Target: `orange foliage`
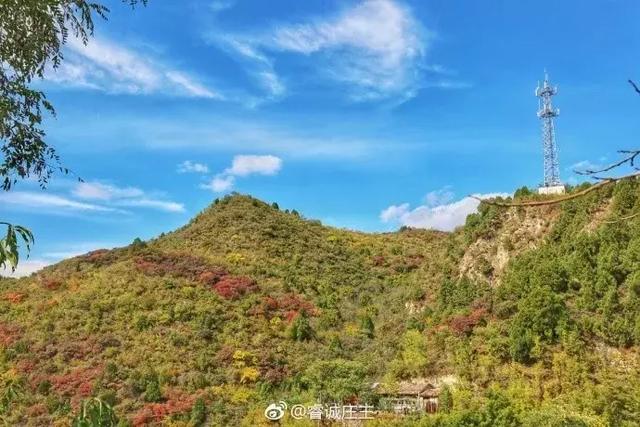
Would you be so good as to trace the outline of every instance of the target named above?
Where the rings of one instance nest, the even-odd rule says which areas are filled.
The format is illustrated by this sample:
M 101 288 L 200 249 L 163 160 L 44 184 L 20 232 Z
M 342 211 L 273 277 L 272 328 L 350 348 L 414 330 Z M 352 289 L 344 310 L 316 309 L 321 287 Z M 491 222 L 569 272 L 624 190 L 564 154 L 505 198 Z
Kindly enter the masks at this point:
M 271 296 L 265 297 L 261 305 L 253 308 L 250 313 L 253 315 L 262 315 L 268 318 L 272 318 L 276 316 L 283 317 L 289 322 L 292 321 L 303 309 L 309 316 L 317 316 L 319 311 L 314 304 L 306 300 L 298 294 L 290 293 L 278 298 Z
M 62 285 L 62 281 L 59 280 L 55 278 L 49 277 L 40 277 L 40 281 L 43 287 L 49 290 L 55 290 L 59 289 Z
M 7 292 L 4 296 L 3 298 L 8 301 L 14 304 L 16 304 L 21 303 L 24 299 L 24 294 L 17 292 Z
M 4 323 L 0 323 L 0 342 L 3 346 L 7 347 L 11 345 L 19 339 L 21 335 L 21 331 L 18 326 Z
M 52 376 L 50 380 L 53 389 L 59 394 L 72 397 L 72 402 L 76 402 L 80 399 L 85 398 L 90 396 L 92 391 L 94 381 L 102 372 L 102 367 L 89 367 L 87 368 L 78 368 L 65 374 Z

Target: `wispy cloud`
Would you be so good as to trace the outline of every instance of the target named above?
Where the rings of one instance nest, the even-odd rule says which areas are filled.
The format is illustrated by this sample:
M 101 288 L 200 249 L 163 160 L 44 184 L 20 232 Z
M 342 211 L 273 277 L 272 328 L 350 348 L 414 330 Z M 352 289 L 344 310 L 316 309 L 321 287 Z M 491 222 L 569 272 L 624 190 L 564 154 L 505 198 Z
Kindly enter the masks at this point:
M 588 160 L 583 160 L 570 165 L 568 169 L 572 172 L 582 172 L 598 170 L 604 168 L 604 166 L 593 162 Z
M 194 173 L 205 174 L 209 172 L 209 167 L 205 164 L 189 161 L 191 160 L 186 160 L 178 165 L 177 170 L 178 173 Z
M 127 187 L 121 188 L 114 186 L 97 182 L 81 182 L 72 190 L 72 194 L 77 197 L 83 199 L 107 201 L 109 200 L 122 198 L 141 197 L 144 193 L 142 190 L 134 187 Z
M 244 102 L 250 107 L 254 107 L 265 101 L 273 101 L 281 98 L 287 91 L 285 84 L 275 71 L 274 66 L 274 61 L 261 52 L 258 46 L 254 46 L 254 42 L 248 39 L 246 40 L 241 36 L 229 35 L 217 36 L 212 39 L 220 46 L 246 63 L 248 73 L 253 79 L 255 83 L 264 93 L 259 97 L 250 97 Z
M 168 201 L 149 197 L 143 190 L 135 187 L 119 187 L 109 184 L 98 182 L 84 182 L 79 184 L 71 191 L 76 197 L 89 200 L 99 200 L 112 206 L 125 207 L 138 207 L 149 208 L 169 212 L 185 212 L 184 205 L 172 201 Z
M 282 160 L 276 156 L 270 155 L 238 155 L 233 158 L 231 166 L 211 179 L 209 183 L 201 185 L 201 188 L 211 190 L 215 192 L 222 192 L 227 191 L 232 188 L 237 177 L 245 177 L 251 175 L 274 175 L 278 173 L 282 166 Z
M 126 199 L 118 200 L 114 202 L 117 206 L 130 207 L 136 207 L 149 208 L 169 212 L 180 213 L 185 212 L 184 205 L 176 202 L 145 198 L 138 198 L 134 199 Z
M 249 34 L 229 34 L 211 37 L 216 42 L 233 50 L 250 64 L 251 73 L 256 77 L 262 76 L 264 85 L 269 86 L 268 82 L 274 82 L 272 93 L 284 93 L 285 89 L 281 78 L 275 73 L 274 58 L 275 53 L 295 54 L 314 62 L 314 66 L 325 79 L 344 84 L 353 100 L 368 100 L 395 97 L 410 98 L 422 87 L 423 73 L 428 71 L 444 73 L 445 67 L 433 65 L 430 71 L 425 63 L 425 56 L 434 34 L 424 28 L 415 18 L 411 10 L 397 1 L 387 0 L 368 0 L 328 17 L 320 17 L 309 19 L 304 22 L 277 25 L 265 32 Z
M 62 211 L 102 212 L 116 212 L 120 210 L 96 204 L 81 202 L 64 196 L 34 192 L 18 191 L 11 192 L 4 192 L 0 193 L 0 199 L 4 204 L 36 209 L 43 211 L 41 212 Z
M 386 223 L 395 223 L 406 226 L 439 230 L 444 231 L 450 231 L 459 226 L 464 224 L 468 215 L 476 212 L 480 202 L 476 199 L 472 197 L 466 197 L 462 199 L 454 202 L 435 205 L 431 205 L 428 200 L 426 205 L 422 205 L 412 209 L 408 203 L 390 206 L 380 213 L 380 220 Z M 488 194 L 476 194 L 475 196 L 480 198 L 503 197 L 509 196 L 504 193 L 490 193 Z
M 185 72 L 174 69 L 161 61 L 139 52 L 105 39 L 92 38 L 86 46 L 79 38 L 69 37 L 65 60 L 57 70 L 49 69 L 45 79 L 62 85 L 100 90 L 111 93 L 143 94 L 160 93 L 178 96 L 217 99 L 223 99 L 222 95 L 207 87 Z
M 235 5 L 235 2 L 230 0 L 216 0 L 211 2 L 209 6 L 211 10 L 215 13 L 218 13 L 231 8 Z
M 49 192 L 23 191 L 0 192 L 0 202 L 5 206 L 14 206 L 18 208 L 27 208 L 35 212 L 46 214 L 110 213 L 127 214 L 132 213 L 122 208 L 148 208 L 168 212 L 185 212 L 183 204 L 150 195 L 141 189 L 134 187 L 120 187 L 99 182 L 82 182 L 74 185 L 69 194 L 57 194 Z

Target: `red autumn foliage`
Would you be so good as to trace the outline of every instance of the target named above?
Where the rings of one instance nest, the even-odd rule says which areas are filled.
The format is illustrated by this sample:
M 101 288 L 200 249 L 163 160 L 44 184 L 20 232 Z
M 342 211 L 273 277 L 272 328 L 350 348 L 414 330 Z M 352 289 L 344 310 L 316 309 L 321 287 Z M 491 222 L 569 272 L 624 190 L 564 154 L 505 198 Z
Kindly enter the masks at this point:
M 197 282 L 209 287 L 222 297 L 226 299 L 236 299 L 257 289 L 255 281 L 247 276 L 231 276 L 223 267 L 209 265 L 206 260 L 197 257 L 186 255 L 168 255 L 157 253 L 151 253 L 136 258 L 134 262 L 137 269 L 148 275 L 170 276 L 183 278 Z
M 63 284 L 61 280 L 51 277 L 41 277 L 40 280 L 41 283 L 44 288 L 54 291 L 59 289 L 62 285 Z
M 271 296 L 265 297 L 261 305 L 253 308 L 250 313 L 252 315 L 261 315 L 270 319 L 277 316 L 283 317 L 289 322 L 293 320 L 302 310 L 306 311 L 309 316 L 316 316 L 319 314 L 317 309 L 313 303 L 305 300 L 299 294 L 290 293 L 278 298 Z
M 474 310 L 468 315 L 460 315 L 453 318 L 449 320 L 449 328 L 455 333 L 459 335 L 465 335 L 470 334 L 473 330 L 480 322 L 484 320 L 487 311 L 483 308 L 479 308 Z
M 72 402 L 76 402 L 80 399 L 85 398 L 90 396 L 93 388 L 93 384 L 96 378 L 102 373 L 102 367 L 93 367 L 91 368 L 77 368 L 65 374 L 55 375 L 50 378 L 53 390 L 62 395 L 68 396 L 72 397 Z
M 4 296 L 3 298 L 13 304 L 17 304 L 21 303 L 24 299 L 24 294 L 17 292 L 7 292 Z
M 210 286 L 214 285 L 227 274 L 225 270 L 220 267 L 216 267 L 209 270 L 205 271 L 198 276 L 197 281 L 205 285 Z
M 167 400 L 162 403 L 149 403 L 143 406 L 134 416 L 132 421 L 134 426 L 137 427 L 148 425 L 152 423 L 156 423 L 167 417 L 177 414 L 184 413 L 190 411 L 194 403 L 198 396 L 188 395 L 180 390 L 172 389 L 167 392 Z
M 78 257 L 80 261 L 90 263 L 96 266 L 104 266 L 112 264 L 119 259 L 118 253 L 116 251 L 105 249 L 99 249 L 87 253 Z
M 21 335 L 21 331 L 18 326 L 4 323 L 0 323 L 0 342 L 3 346 L 7 347 L 11 345 L 19 339 Z
M 214 284 L 224 276 L 228 274 L 222 267 L 212 266 L 205 260 L 201 258 L 188 255 L 178 254 L 174 254 L 170 255 L 157 253 L 152 253 L 135 258 L 134 262 L 137 269 L 148 275 L 157 275 L 161 276 L 168 275 L 184 278 L 202 283 L 210 286 Z
M 214 291 L 223 298 L 228 299 L 236 299 L 248 293 L 255 291 L 257 288 L 254 280 L 245 276 L 230 276 L 228 275 L 221 278 L 213 287 Z

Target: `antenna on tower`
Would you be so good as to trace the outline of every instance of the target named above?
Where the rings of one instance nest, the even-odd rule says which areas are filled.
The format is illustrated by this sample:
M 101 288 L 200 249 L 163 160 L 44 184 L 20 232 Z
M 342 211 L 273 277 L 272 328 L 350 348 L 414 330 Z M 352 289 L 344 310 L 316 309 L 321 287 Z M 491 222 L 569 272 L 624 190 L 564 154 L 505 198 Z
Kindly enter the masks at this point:
M 536 114 L 542 122 L 542 137 L 544 161 L 544 179 L 543 186 L 539 188 L 539 194 L 553 194 L 564 193 L 565 189 L 564 185 L 560 182 L 558 156 L 555 138 L 555 127 L 554 120 L 559 114 L 559 109 L 553 107 L 552 102 L 552 97 L 558 93 L 557 87 L 551 85 L 546 68 L 544 71 L 544 81 L 541 87 L 539 82 L 535 94 L 539 99 L 539 108 Z

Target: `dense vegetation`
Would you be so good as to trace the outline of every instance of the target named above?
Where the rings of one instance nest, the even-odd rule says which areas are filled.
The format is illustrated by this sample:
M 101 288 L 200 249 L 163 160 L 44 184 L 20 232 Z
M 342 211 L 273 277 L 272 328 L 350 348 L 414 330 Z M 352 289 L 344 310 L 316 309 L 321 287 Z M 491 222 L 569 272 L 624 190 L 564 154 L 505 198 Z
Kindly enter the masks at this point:
M 267 422 L 262 414 L 268 403 L 284 399 L 291 404 L 358 400 L 376 403 L 370 384 L 417 377 L 455 375 L 460 384 L 445 393 L 441 413 L 420 418 L 380 419 L 371 425 L 477 426 L 611 426 L 640 424 L 640 382 L 637 351 L 640 341 L 640 217 L 617 221 L 640 207 L 640 185 L 630 180 L 550 208 L 507 209 L 485 205 L 454 233 L 407 229 L 395 233 L 369 234 L 333 229 L 247 196 L 233 195 L 217 201 L 181 229 L 148 242 L 136 241 L 126 248 L 97 251 L 59 263 L 27 279 L 0 279 L 0 414 L 9 425 L 90 425 L 93 418 L 123 425 L 260 425 Z M 532 197 L 525 190 L 516 197 Z

